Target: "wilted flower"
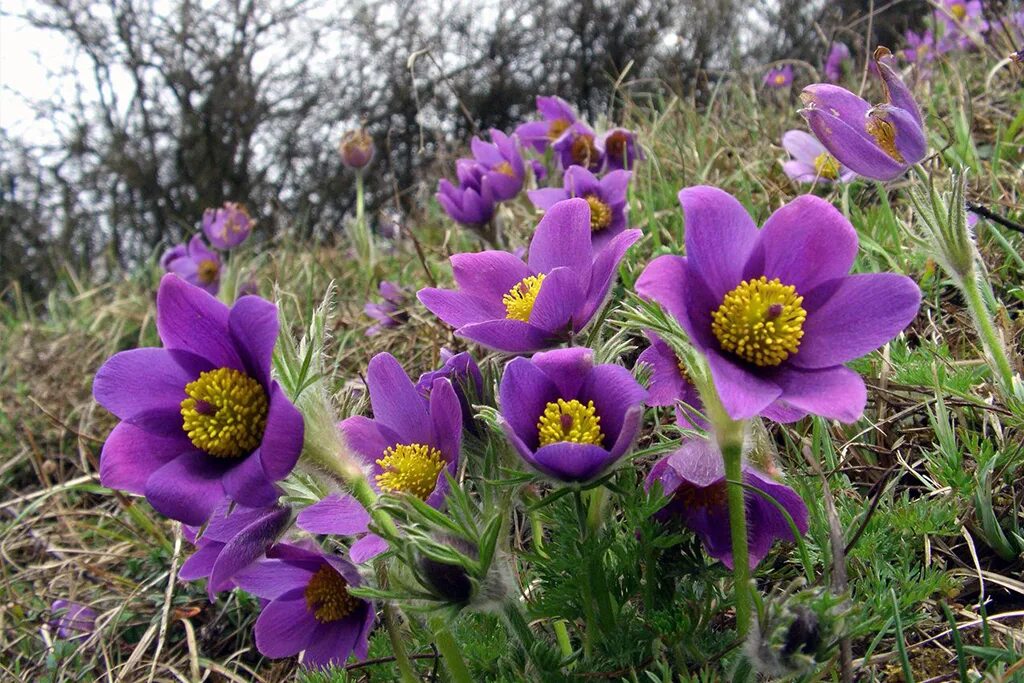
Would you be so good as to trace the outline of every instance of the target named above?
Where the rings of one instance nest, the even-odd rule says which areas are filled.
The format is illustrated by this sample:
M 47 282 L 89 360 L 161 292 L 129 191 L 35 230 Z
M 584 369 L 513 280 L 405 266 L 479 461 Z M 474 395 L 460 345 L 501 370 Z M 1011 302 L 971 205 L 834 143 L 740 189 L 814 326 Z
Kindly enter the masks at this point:
M 824 71 L 827 79 L 834 83 L 839 82 L 844 74 L 844 64 L 850 59 L 851 55 L 850 51 L 846 44 L 839 42 L 832 42 L 824 67 Z
M 789 178 L 797 182 L 830 184 L 834 182 L 849 182 L 857 176 L 854 172 L 842 166 L 825 148 L 818 140 L 808 133 L 798 130 L 789 130 L 782 136 L 782 146 L 793 158 L 783 163 L 783 169 Z
M 366 332 L 366 336 L 373 336 L 379 333 L 384 329 L 398 326 L 406 320 L 406 316 L 400 312 L 405 305 L 406 292 L 390 281 L 381 281 L 379 285 L 379 293 L 382 298 L 381 303 L 367 302 L 364 306 L 364 313 L 378 322 L 371 326 Z
M 96 611 L 84 604 L 62 599 L 57 599 L 51 605 L 52 618 L 50 624 L 55 631 L 58 638 L 72 640 L 87 637 L 95 630 Z
M 636 364 L 646 364 L 650 369 L 649 393 L 646 403 L 651 406 L 674 406 L 677 422 L 681 428 L 706 428 L 706 423 L 699 413 L 703 407 L 698 391 L 692 383 L 682 362 L 673 349 L 655 333 L 647 331 L 646 335 L 652 344 L 637 357 Z
M 177 245 L 168 250 L 161 258 L 161 265 L 167 272 L 177 275 L 191 284 L 203 289 L 211 294 L 216 295 L 219 289 L 221 262 L 219 255 L 208 248 L 200 235 L 195 235 L 187 245 Z
M 518 454 L 531 466 L 543 474 L 562 482 L 588 482 L 609 471 L 632 446 L 639 432 L 647 393 L 625 368 L 614 364 L 593 365 L 593 351 L 586 348 L 574 347 L 535 354 L 531 359 L 515 358 L 507 364 L 499 389 L 502 428 Z
M 444 378 L 450 381 L 460 402 L 463 414 L 463 427 L 475 433 L 475 424 L 470 399 L 467 395 L 467 389 L 473 398 L 480 398 L 483 393 L 483 377 L 477 364 L 468 352 L 453 354 L 447 349 L 442 348 L 440 354 L 442 364 L 441 368 L 422 374 L 416 384 L 416 388 L 424 397 L 428 398 L 435 381 L 439 378 Z
M 627 192 L 631 175 L 630 171 L 618 170 L 608 173 L 600 180 L 589 171 L 581 166 L 572 166 L 564 173 L 563 188 L 547 188 L 529 191 L 528 195 L 531 201 L 537 208 L 546 211 L 559 202 L 574 197 L 585 199 L 590 208 L 590 226 L 592 233 L 592 246 L 594 250 L 599 250 L 624 231 L 627 224 L 626 214 L 628 209 Z
M 640 230 L 622 232 L 598 252 L 593 253 L 590 208 L 584 199 L 569 199 L 552 206 L 540 221 L 530 245 L 528 264 L 508 252 L 496 251 L 456 254 L 450 258 L 458 290 L 424 288 L 418 292 L 419 300 L 436 315 L 455 328 L 458 335 L 488 347 L 510 353 L 526 353 L 549 347 L 582 330 L 603 304 L 615 277 L 618 264 L 627 250 L 640 236 Z
M 642 151 L 636 141 L 635 133 L 624 128 L 614 128 L 601 135 L 596 142 L 599 153 L 603 156 L 608 170 L 631 170 L 636 161 L 644 158 Z
M 215 247 L 224 250 L 228 250 L 241 244 L 250 235 L 254 222 L 243 205 L 232 202 L 226 202 L 222 208 L 218 209 L 209 208 L 204 211 L 202 222 L 202 229 L 206 236 Z
M 237 583 L 242 589 L 268 602 L 263 609 L 254 627 L 256 646 L 263 655 L 272 658 L 288 657 L 304 651 L 304 664 L 312 669 L 343 665 L 353 653 L 358 660 L 366 659 L 369 635 L 375 618 L 375 604 L 348 593 L 349 586 L 357 587 L 363 584 L 358 572 L 352 564 L 342 558 L 281 543 L 270 550 L 265 558 L 237 575 Z
M 372 137 L 364 128 L 347 131 L 342 137 L 339 147 L 339 151 L 343 164 L 349 168 L 360 169 L 368 165 L 374 156 L 374 146 Z
M 542 120 L 524 123 L 516 128 L 515 135 L 523 145 L 531 146 L 538 152 L 542 153 L 570 127 L 579 119 L 570 104 L 555 96 L 548 97 L 538 96 L 536 100 L 537 108 L 542 116 Z
M 455 186 L 448 180 L 443 178 L 439 181 L 437 199 L 447 214 L 458 223 L 469 226 L 478 226 L 488 223 L 494 215 L 495 200 L 488 185 L 482 183 L 486 170 L 479 164 L 469 159 L 461 159 L 455 164 L 460 185 Z
M 787 64 L 781 67 L 776 67 L 769 70 L 763 78 L 763 82 L 766 87 L 773 88 L 780 88 L 785 87 L 791 84 L 793 80 L 793 69 L 791 65 Z
M 241 297 L 230 310 L 210 295 L 173 275 L 164 276 L 157 294 L 157 330 L 165 347 L 128 350 L 114 355 L 98 371 L 93 384 L 94 399 L 122 420 L 105 440 L 100 461 L 100 477 L 102 485 L 144 495 L 155 508 L 167 517 L 193 525 L 204 524 L 225 495 L 243 506 L 260 507 L 272 504 L 279 495 L 274 483 L 291 473 L 303 445 L 303 418 L 270 375 L 271 358 L 279 330 L 276 306 L 256 296 Z
M 890 180 L 903 174 L 909 166 L 923 159 L 927 150 L 927 142 L 921 114 L 912 94 L 889 63 L 891 55 L 887 49 L 880 47 L 875 52 L 875 59 L 886 93 L 885 103 L 874 106 L 846 89 L 828 84 L 814 84 L 804 89 L 801 97 L 806 107 L 800 112 L 807 120 L 816 137 L 840 163 L 865 177 L 880 180 Z
M 679 450 L 657 462 L 646 479 L 647 490 L 657 481 L 670 502 L 655 515 L 662 520 L 678 518 L 700 538 L 708 554 L 732 569 L 732 547 L 726 489 L 727 485 L 723 457 L 712 443 L 699 437 L 684 441 Z M 756 491 L 744 490 L 749 550 L 749 564 L 752 569 L 766 556 L 775 540 L 796 540 L 784 515 L 768 500 Z M 744 462 L 742 467 L 744 483 L 763 492 L 785 508 L 802 535 L 808 528 L 808 509 L 795 491 Z
M 760 231 L 737 199 L 716 188 L 703 186 L 684 189 L 679 194 L 686 225 L 686 257 L 667 255 L 652 260 L 635 285 L 639 295 L 655 301 L 681 324 L 694 346 L 704 354 L 724 409 L 735 420 L 750 418 L 772 405 L 787 422 L 811 413 L 847 422 L 858 420 L 866 402 L 866 389 L 860 375 L 842 365 L 883 345 L 901 331 L 915 316 L 920 302 L 920 290 L 910 278 L 892 273 L 847 275 L 857 253 L 857 233 L 847 219 L 827 201 L 805 194 L 775 211 Z
M 496 129 L 490 129 L 492 143 L 488 143 L 476 137 L 472 138 L 471 147 L 475 160 L 482 171 L 480 182 L 483 193 L 496 201 L 503 201 L 514 198 L 522 188 L 525 171 L 523 160 L 515 140 Z
M 581 121 L 577 121 L 566 130 L 552 145 L 555 155 L 564 170 L 574 165 L 579 165 L 593 172 L 599 171 L 604 163 L 604 157 L 602 151 L 597 147 L 595 131 Z

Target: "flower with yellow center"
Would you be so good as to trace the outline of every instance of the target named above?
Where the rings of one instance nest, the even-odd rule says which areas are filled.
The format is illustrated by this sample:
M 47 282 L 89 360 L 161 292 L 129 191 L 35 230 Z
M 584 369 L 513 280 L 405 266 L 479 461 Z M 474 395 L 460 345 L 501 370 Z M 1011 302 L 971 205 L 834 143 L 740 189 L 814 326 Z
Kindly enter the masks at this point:
M 342 575 L 329 564 L 324 563 L 316 572 L 309 581 L 304 592 L 307 607 L 313 614 L 315 619 L 321 623 L 328 623 L 340 620 L 348 616 L 358 608 L 360 600 L 348 593 L 348 583 Z
M 726 294 L 722 303 L 712 316 L 712 331 L 722 348 L 757 366 L 764 367 L 777 366 L 798 350 L 803 333 L 803 325 L 807 314 L 802 306 L 803 298 L 796 293 L 795 287 L 782 284 L 777 277 L 769 281 L 764 275 L 759 278 L 745 281 Z
M 185 386 L 186 397 L 180 404 L 184 430 L 195 447 L 215 457 L 238 457 L 256 448 L 262 441 L 268 410 L 268 398 L 263 388 L 256 380 L 241 372 L 230 368 L 221 368 L 201 373 L 199 377 Z
M 832 180 L 838 179 L 840 168 L 838 161 L 831 155 L 827 152 L 823 152 L 814 159 L 814 167 L 816 172 L 820 177 Z
M 515 177 L 515 172 L 511 164 L 507 161 L 504 161 L 497 165 L 492 168 L 492 170 L 498 173 L 511 177 Z
M 384 471 L 376 476 L 376 481 L 381 490 L 386 492 L 409 493 L 423 500 L 427 499 L 434 490 L 438 476 L 446 464 L 439 449 L 422 444 L 397 444 L 385 450 L 382 458 L 375 461 Z
M 567 401 L 559 399 L 555 402 L 548 402 L 537 424 L 540 445 L 544 446 L 561 442 L 565 442 L 601 445 L 605 437 L 600 428 L 600 420 L 592 400 L 585 405 L 575 399 Z
M 592 232 L 597 232 L 605 229 L 609 227 L 612 221 L 612 211 L 610 206 L 595 195 L 587 195 L 585 198 L 590 208 L 590 226 Z
M 553 141 L 558 139 L 572 124 L 568 120 L 559 118 L 551 121 L 548 128 L 547 137 Z
M 528 322 L 534 305 L 541 288 L 542 283 L 545 278 L 545 274 L 539 274 L 535 276 L 528 276 L 514 286 L 503 296 L 502 301 L 506 309 L 506 318 Z
M 950 7 L 950 11 L 954 18 L 958 21 L 964 20 L 967 15 L 967 9 L 965 3 L 955 3 Z
M 786 82 L 786 75 L 781 73 L 774 76 L 774 83 L 777 85 L 784 85 Z
M 865 124 L 867 132 L 874 138 L 881 149 L 894 160 L 900 163 L 906 163 L 904 158 L 896 146 L 895 142 L 896 130 L 892 123 L 876 116 L 868 116 Z
M 200 282 L 207 285 L 213 283 L 217 278 L 219 270 L 219 266 L 217 262 L 211 259 L 206 259 L 199 262 L 197 268 L 197 276 Z

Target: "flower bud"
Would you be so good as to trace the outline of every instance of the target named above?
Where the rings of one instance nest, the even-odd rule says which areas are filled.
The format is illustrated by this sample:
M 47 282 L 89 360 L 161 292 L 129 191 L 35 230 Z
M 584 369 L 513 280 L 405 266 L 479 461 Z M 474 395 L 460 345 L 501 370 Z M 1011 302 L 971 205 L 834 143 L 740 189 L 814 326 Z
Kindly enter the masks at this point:
M 342 137 L 339 147 L 339 151 L 343 164 L 350 168 L 360 169 L 368 165 L 374 156 L 374 150 L 373 139 L 364 128 L 347 131 Z

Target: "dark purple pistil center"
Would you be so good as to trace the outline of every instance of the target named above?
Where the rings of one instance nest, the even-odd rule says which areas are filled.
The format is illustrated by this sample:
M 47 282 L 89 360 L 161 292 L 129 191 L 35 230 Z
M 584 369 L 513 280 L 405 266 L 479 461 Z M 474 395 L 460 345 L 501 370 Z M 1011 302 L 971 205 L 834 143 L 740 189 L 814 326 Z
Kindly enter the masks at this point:
M 784 309 L 784 304 L 776 303 L 770 305 L 767 311 L 766 316 L 767 320 L 773 320 L 779 317 L 782 313 Z
M 562 425 L 563 430 L 567 432 L 570 431 L 573 425 L 573 416 L 566 414 L 562 414 L 560 417 L 561 427 Z

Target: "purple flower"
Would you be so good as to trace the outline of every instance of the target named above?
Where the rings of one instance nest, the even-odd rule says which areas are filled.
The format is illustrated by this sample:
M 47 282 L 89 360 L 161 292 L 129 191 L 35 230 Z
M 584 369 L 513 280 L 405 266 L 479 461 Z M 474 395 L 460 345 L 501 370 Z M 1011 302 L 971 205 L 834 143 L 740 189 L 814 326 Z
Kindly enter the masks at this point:
M 696 438 L 685 441 L 679 450 L 657 462 L 647 477 L 645 488 L 649 490 L 655 482 L 660 483 L 662 492 L 672 500 L 655 516 L 663 520 L 678 518 L 700 538 L 708 554 L 732 568 L 732 547 L 726 493 L 726 479 L 723 459 L 719 451 L 708 441 Z M 754 568 L 767 554 L 775 540 L 796 541 L 784 515 L 764 495 L 746 489 L 745 494 L 750 569 Z M 763 492 L 785 508 L 802 535 L 808 530 L 808 510 L 799 495 L 789 487 L 774 480 L 749 464 L 743 463 L 743 478 L 745 483 Z
M 194 235 L 187 245 L 177 245 L 168 250 L 161 258 L 161 265 L 167 272 L 177 275 L 186 281 L 214 295 L 218 292 L 220 275 L 221 261 L 220 257 L 206 246 L 200 235 Z
M 806 132 L 798 130 L 790 130 L 782 136 L 782 146 L 793 158 L 783 163 L 783 169 L 787 176 L 796 182 L 809 183 L 830 184 L 834 182 L 848 183 L 856 177 L 855 173 L 841 165 L 816 138 Z
M 157 294 L 157 330 L 165 347 L 135 349 L 116 354 L 101 367 L 94 380 L 93 393 L 96 400 L 121 420 L 104 443 L 99 466 L 102 485 L 144 495 L 156 510 L 173 519 L 195 526 L 204 524 L 225 495 L 242 506 L 261 507 L 274 503 L 279 494 L 273 482 L 288 476 L 297 461 L 303 442 L 303 418 L 270 375 L 271 358 L 278 333 L 277 309 L 273 304 L 256 296 L 241 297 L 231 309 L 202 290 L 172 275 L 164 276 Z
M 904 59 L 920 66 L 931 62 L 935 59 L 936 49 L 935 39 L 931 30 L 927 30 L 920 34 L 907 30 L 904 35 L 907 46 L 901 53 Z
M 443 209 L 454 220 L 462 225 L 476 226 L 488 223 L 494 215 L 495 201 L 489 185 L 484 185 L 482 181 L 486 170 L 479 163 L 466 159 L 461 159 L 455 164 L 460 185 L 455 186 L 445 178 L 440 179 L 436 196 Z
M 237 246 L 246 240 L 252 229 L 254 222 L 243 205 L 232 202 L 226 202 L 221 209 L 206 209 L 203 215 L 202 228 L 208 240 L 216 247 L 223 250 L 228 250 Z
M 747 419 L 773 406 L 775 419 L 788 422 L 809 413 L 846 422 L 858 420 L 866 404 L 866 390 L 860 375 L 842 365 L 875 349 L 892 339 L 917 315 L 921 292 L 911 278 L 891 273 L 847 275 L 857 253 L 857 233 L 847 219 L 827 201 L 805 194 L 777 210 L 759 231 L 742 205 L 732 196 L 716 188 L 704 186 L 683 189 L 679 194 L 686 225 L 686 257 L 667 255 L 652 260 L 635 285 L 639 295 L 655 301 L 681 324 L 695 347 L 705 355 L 722 404 L 732 419 Z
M 514 198 L 522 189 L 525 171 L 523 160 L 515 139 L 507 136 L 499 130 L 492 128 L 490 132 L 493 143 L 488 143 L 476 137 L 472 138 L 471 147 L 475 160 L 483 171 L 480 182 L 483 192 L 495 201 L 504 201 Z
M 348 593 L 348 586 L 360 586 L 362 581 L 357 569 L 345 559 L 290 545 L 281 544 L 268 551 L 268 559 L 262 560 L 239 574 L 237 580 L 239 587 L 269 602 L 263 609 L 254 627 L 257 648 L 265 656 L 272 658 L 288 657 L 305 651 L 304 664 L 312 669 L 344 665 L 352 653 L 360 660 L 366 659 L 369 635 L 375 619 L 375 604 Z
M 296 524 L 300 529 L 315 534 L 326 534 L 334 536 L 351 536 L 356 538 L 349 548 L 349 560 L 356 564 L 361 564 L 370 560 L 388 550 L 388 543 L 378 536 L 369 532 L 370 516 L 358 501 L 350 495 L 334 493 L 302 510 L 297 517 Z
M 547 169 L 543 163 L 536 159 L 531 159 L 530 163 L 533 170 L 534 177 L 537 182 L 541 182 L 545 180 L 548 174 Z
M 968 50 L 976 47 L 974 39 L 989 30 L 990 26 L 983 16 L 983 8 L 980 0 L 942 0 L 938 9 L 934 13 L 937 21 L 945 25 L 946 31 L 942 41 L 947 43 L 946 50 L 958 48 Z
M 373 336 L 379 333 L 384 329 L 398 326 L 406 320 L 406 316 L 399 311 L 405 306 L 406 292 L 392 282 L 382 280 L 379 285 L 379 293 L 383 300 L 381 303 L 367 302 L 364 307 L 364 313 L 378 322 L 371 326 L 366 332 L 366 336 Z
M 909 166 L 923 159 L 928 148 L 922 116 L 912 94 L 889 63 L 891 55 L 887 49 L 880 47 L 875 51 L 875 60 L 886 91 L 886 103 L 874 106 L 846 89 L 831 84 L 814 84 L 804 89 L 800 97 L 806 106 L 801 111 L 817 138 L 838 161 L 860 175 L 877 180 L 890 180 L 903 174 Z
M 455 328 L 458 335 L 487 347 L 510 353 L 528 353 L 554 345 L 583 329 L 604 303 L 626 250 L 640 237 L 640 230 L 628 230 L 615 237 L 600 251 L 593 253 L 590 208 L 585 200 L 576 198 L 560 202 L 549 209 L 541 220 L 532 239 L 527 263 L 506 252 L 496 251 L 456 254 L 450 258 L 458 290 L 426 288 L 418 291 L 419 300 L 438 317 Z
M 825 62 L 824 71 L 827 79 L 834 83 L 839 82 L 844 74 L 844 63 L 850 59 L 851 55 L 850 51 L 846 44 L 839 42 L 833 42 L 831 46 Z
M 261 508 L 251 508 L 234 504 L 225 499 L 214 511 L 201 535 L 198 527 L 184 526 L 185 534 L 198 548 L 182 565 L 178 577 L 186 582 L 207 578 L 207 592 L 212 602 L 217 592 L 234 588 L 233 576 L 262 557 L 291 523 L 290 508 L 274 505 Z
M 763 79 L 763 84 L 767 87 L 775 89 L 782 88 L 790 85 L 793 80 L 793 69 L 791 65 L 787 64 L 783 66 L 770 69 L 765 75 Z
M 94 609 L 84 604 L 62 599 L 57 599 L 51 605 L 52 618 L 50 624 L 55 631 L 58 638 L 72 640 L 84 638 L 91 634 L 95 629 L 95 622 L 97 615 Z
M 651 406 L 674 406 L 677 423 L 681 428 L 695 428 L 706 429 L 707 424 L 700 414 L 703 409 L 703 405 L 697 390 L 690 380 L 680 359 L 668 344 L 653 332 L 646 331 L 651 345 L 641 353 L 636 362 L 648 365 L 651 372 L 648 397 L 646 403 Z
M 572 107 L 567 102 L 556 96 L 546 97 L 538 96 L 536 100 L 537 108 L 542 116 L 542 120 L 528 122 L 516 127 L 515 134 L 522 144 L 532 147 L 535 151 L 542 153 L 570 127 L 576 122 L 578 117 Z
M 606 132 L 598 138 L 597 143 L 598 152 L 604 157 L 607 170 L 630 170 L 637 160 L 642 160 L 644 156 L 636 141 L 635 133 L 624 128 L 615 128 Z
M 416 384 L 417 391 L 423 396 L 428 398 L 435 381 L 439 378 L 445 378 L 451 382 L 462 409 L 464 427 L 475 433 L 475 425 L 472 409 L 467 390 L 472 398 L 480 398 L 483 394 L 483 377 L 476 362 L 468 352 L 453 354 L 449 350 L 442 348 L 440 354 L 442 364 L 441 368 L 422 374 Z
M 593 172 L 599 171 L 604 163 L 604 157 L 602 151 L 597 147 L 595 131 L 582 122 L 577 121 L 564 132 L 552 145 L 555 155 L 564 170 L 574 165 L 579 165 Z
M 630 449 L 639 432 L 647 393 L 624 367 L 610 364 L 594 366 L 592 350 L 586 348 L 574 347 L 535 354 L 531 359 L 515 358 L 507 364 L 499 389 L 502 428 L 516 451 L 529 465 L 545 475 L 562 482 L 588 482 L 607 472 Z
M 365 129 L 360 128 L 348 131 L 343 135 L 339 147 L 339 153 L 344 166 L 355 169 L 361 169 L 369 164 L 374 155 L 373 139 Z
M 626 215 L 628 209 L 627 191 L 632 172 L 621 170 L 612 171 L 599 180 L 589 171 L 581 166 L 570 166 L 563 176 L 563 188 L 547 188 L 529 191 L 528 196 L 533 204 L 540 209 L 546 211 L 559 202 L 574 197 L 585 199 L 590 208 L 590 228 L 592 232 L 592 246 L 595 251 L 599 250 L 626 229 L 627 222 Z

